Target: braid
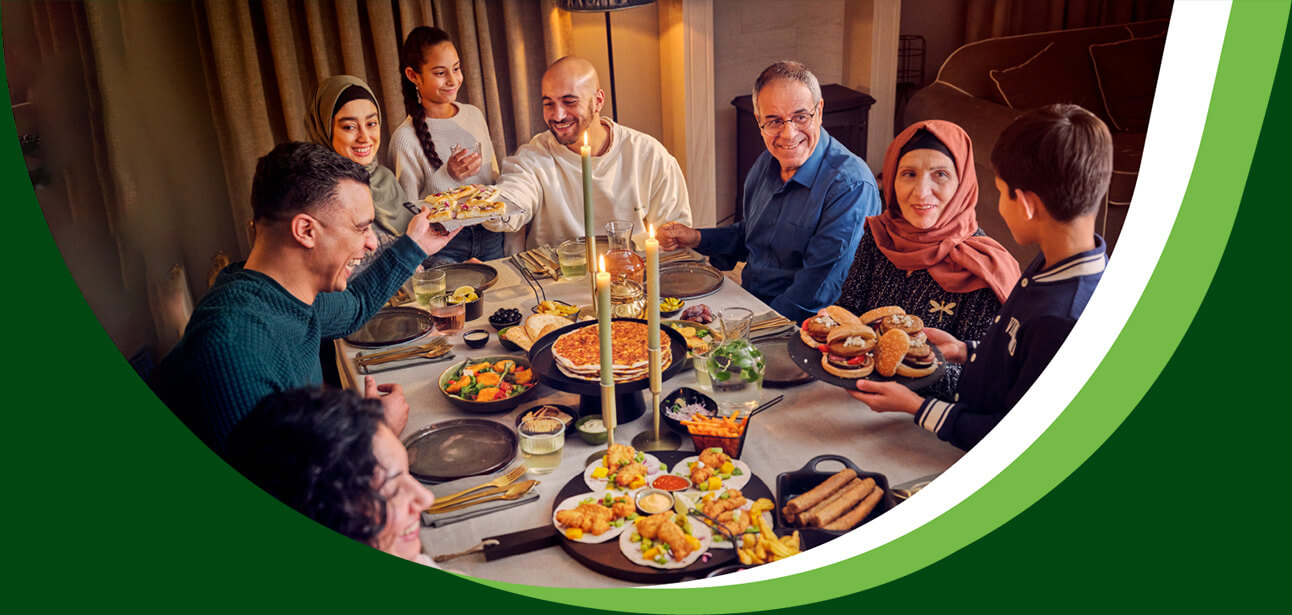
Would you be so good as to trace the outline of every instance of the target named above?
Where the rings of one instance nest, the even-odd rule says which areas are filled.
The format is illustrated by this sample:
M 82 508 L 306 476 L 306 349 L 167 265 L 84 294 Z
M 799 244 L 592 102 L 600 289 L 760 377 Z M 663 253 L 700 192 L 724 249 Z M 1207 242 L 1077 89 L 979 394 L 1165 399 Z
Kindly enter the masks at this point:
M 447 33 L 440 29 L 424 26 L 419 26 L 410 31 L 401 49 L 401 72 L 405 110 L 410 117 L 420 146 L 433 169 L 438 170 L 443 163 L 435 149 L 433 140 L 426 122 L 426 114 L 415 84 L 407 77 L 406 69 L 410 68 L 415 72 L 419 72 L 424 61 L 423 56 L 426 49 L 445 41 L 452 41 Z
M 413 119 L 414 127 L 419 143 L 422 149 L 433 169 L 438 170 L 443 164 L 435 149 L 433 140 L 426 122 L 425 110 L 419 103 L 415 113 L 410 113 Z

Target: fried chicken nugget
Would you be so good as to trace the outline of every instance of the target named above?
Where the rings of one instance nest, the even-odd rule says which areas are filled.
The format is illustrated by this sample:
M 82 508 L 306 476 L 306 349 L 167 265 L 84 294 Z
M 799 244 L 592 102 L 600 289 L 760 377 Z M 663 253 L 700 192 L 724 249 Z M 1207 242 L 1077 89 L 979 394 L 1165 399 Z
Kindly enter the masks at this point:
M 721 468 L 723 464 L 732 459 L 721 450 L 714 451 L 707 448 L 699 454 L 699 461 L 711 468 L 716 469 Z
M 716 518 L 720 518 L 725 513 L 739 508 L 745 505 L 747 501 L 739 490 L 733 489 L 729 489 L 725 492 L 728 496 L 726 500 L 718 497 L 704 499 L 701 503 L 701 509 L 704 513 Z
M 723 527 L 724 527 L 733 535 L 739 537 L 751 524 L 752 518 L 748 512 L 738 509 L 725 512 L 716 517 Z
M 611 509 L 607 508 L 596 503 L 582 503 L 573 510 L 567 510 L 557 511 L 556 518 L 557 522 L 569 527 L 573 527 L 581 529 L 586 533 L 598 535 L 608 531 L 612 513 Z
M 648 471 L 647 467 L 643 463 L 631 462 L 619 469 L 615 477 L 615 483 L 622 487 L 627 487 L 637 478 L 644 478 Z
M 607 467 L 613 471 L 623 465 L 632 462 L 637 453 L 632 447 L 622 444 L 614 444 L 608 448 L 606 462 Z
M 626 517 L 636 511 L 635 500 L 630 496 L 626 496 L 621 499 L 616 499 L 611 509 L 613 518 L 618 519 Z
M 691 548 L 689 544 L 686 540 L 686 535 L 678 525 L 672 522 L 665 522 L 660 525 L 658 533 L 659 539 L 665 542 L 669 547 L 673 558 L 679 561 L 685 558 L 691 552 Z
M 693 485 L 701 485 L 711 477 L 714 473 L 713 469 L 702 463 L 697 463 L 692 466 L 690 477 Z
M 657 538 L 659 534 L 661 526 L 665 524 L 671 516 L 671 512 L 666 512 L 638 518 L 636 522 L 637 531 L 642 537 L 653 540 Z

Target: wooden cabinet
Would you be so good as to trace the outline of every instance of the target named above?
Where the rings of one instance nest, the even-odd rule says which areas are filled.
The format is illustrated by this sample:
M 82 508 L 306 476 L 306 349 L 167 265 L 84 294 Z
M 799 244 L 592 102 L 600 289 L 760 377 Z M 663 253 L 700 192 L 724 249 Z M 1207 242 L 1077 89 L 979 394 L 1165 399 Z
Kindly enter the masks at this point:
M 865 160 L 868 131 L 868 116 L 875 99 L 863 93 L 836 84 L 822 85 L 822 97 L 824 101 L 823 127 L 846 147 Z M 734 98 L 731 103 L 737 110 L 737 160 L 735 222 L 743 219 L 743 186 L 748 173 L 756 160 L 766 149 L 754 112 L 751 94 Z

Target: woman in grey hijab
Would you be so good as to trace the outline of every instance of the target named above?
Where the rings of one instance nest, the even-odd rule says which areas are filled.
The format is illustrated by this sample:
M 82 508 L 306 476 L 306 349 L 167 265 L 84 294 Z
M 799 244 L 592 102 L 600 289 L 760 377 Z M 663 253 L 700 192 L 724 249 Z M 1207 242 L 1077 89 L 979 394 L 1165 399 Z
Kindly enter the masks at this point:
M 380 246 L 374 255 L 382 250 L 404 232 L 404 226 L 397 224 L 401 217 L 406 218 L 404 204 L 408 199 L 391 171 L 376 160 L 381 142 L 381 113 L 373 92 L 363 80 L 349 75 L 340 75 L 326 78 L 319 86 L 311 102 L 306 123 L 310 138 L 314 142 L 331 148 L 340 155 L 364 166 L 370 174 L 370 186 L 374 202 L 376 223 L 374 227 Z M 364 264 L 371 260 L 371 255 Z

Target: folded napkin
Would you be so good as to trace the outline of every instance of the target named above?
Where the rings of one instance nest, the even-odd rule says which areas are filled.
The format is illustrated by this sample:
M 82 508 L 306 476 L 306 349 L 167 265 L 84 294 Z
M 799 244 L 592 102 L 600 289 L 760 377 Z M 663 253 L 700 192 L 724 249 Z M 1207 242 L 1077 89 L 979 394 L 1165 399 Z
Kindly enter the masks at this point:
M 529 503 L 538 500 L 540 496 L 536 491 L 532 491 L 515 500 L 499 500 L 478 505 L 471 508 L 445 513 L 434 514 L 425 512 L 422 513 L 422 526 L 437 528 Z

